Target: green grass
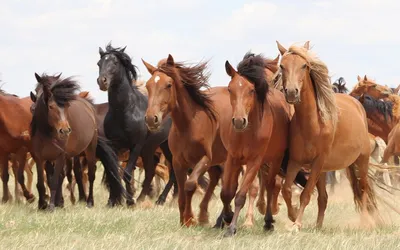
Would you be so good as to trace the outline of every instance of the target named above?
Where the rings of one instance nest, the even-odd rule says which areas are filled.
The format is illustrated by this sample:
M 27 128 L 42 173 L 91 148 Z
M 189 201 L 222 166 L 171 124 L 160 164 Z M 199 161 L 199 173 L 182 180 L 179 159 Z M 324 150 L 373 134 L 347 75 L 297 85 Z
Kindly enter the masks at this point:
M 271 233 L 263 232 L 263 217 L 255 210 L 255 226 L 249 229 L 240 227 L 237 234 L 234 238 L 222 238 L 223 231 L 205 227 L 182 228 L 179 224 L 179 213 L 175 201 L 162 207 L 142 208 L 138 207 L 131 209 L 124 207 L 112 209 L 106 208 L 107 192 L 100 184 L 101 174 L 98 172 L 95 189 L 95 208 L 87 209 L 84 204 L 71 205 L 68 194 L 64 193 L 66 205 L 64 209 L 59 209 L 52 213 L 37 211 L 37 201 L 33 204 L 8 204 L 0 205 L 0 249 L 128 249 L 241 249 L 400 249 L 400 219 L 398 215 L 386 210 L 381 214 L 385 217 L 386 225 L 372 230 L 360 229 L 359 216 L 355 211 L 350 190 L 346 187 L 341 188 L 336 195 L 332 196 L 328 203 L 323 230 L 314 230 L 317 209 L 315 196 L 306 211 L 303 228 L 300 233 L 294 234 L 287 232 L 286 226 L 290 225 L 286 215 L 286 206 L 282 203 L 280 213 L 276 218 L 275 231 Z M 210 223 L 214 222 L 222 206 L 220 199 L 214 199 L 210 204 Z M 239 221 L 240 226 L 244 221 L 244 216 L 247 210 L 247 204 L 241 214 Z M 199 195 L 193 205 L 195 211 L 198 212 Z

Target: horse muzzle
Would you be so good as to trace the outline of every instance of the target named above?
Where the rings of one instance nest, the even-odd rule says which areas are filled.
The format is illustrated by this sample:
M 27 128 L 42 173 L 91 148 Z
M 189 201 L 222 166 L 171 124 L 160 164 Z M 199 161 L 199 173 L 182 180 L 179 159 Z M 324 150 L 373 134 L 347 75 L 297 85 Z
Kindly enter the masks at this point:
M 290 104 L 296 104 L 300 103 L 300 95 L 298 89 L 284 89 L 286 101 Z
M 162 120 L 162 116 L 160 115 L 146 115 L 145 118 L 145 122 L 149 130 L 153 132 L 158 131 L 161 127 Z
M 97 82 L 99 86 L 100 90 L 105 91 L 107 91 L 109 87 L 109 84 L 106 77 L 98 77 L 97 80 Z
M 233 127 L 235 130 L 240 132 L 241 131 L 245 130 L 247 128 L 248 122 L 247 118 L 241 117 L 236 117 L 232 118 L 232 121 Z

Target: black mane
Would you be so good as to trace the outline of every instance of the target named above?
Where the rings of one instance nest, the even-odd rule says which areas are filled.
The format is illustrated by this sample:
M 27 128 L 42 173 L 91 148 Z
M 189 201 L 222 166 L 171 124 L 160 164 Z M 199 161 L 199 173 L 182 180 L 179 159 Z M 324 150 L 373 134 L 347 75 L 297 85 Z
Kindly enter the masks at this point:
M 137 68 L 136 66 L 132 64 L 132 61 L 128 54 L 127 55 L 124 51 L 125 48 L 113 48 L 110 42 L 106 47 L 106 51 L 104 55 L 110 54 L 114 54 L 121 62 L 125 68 L 127 73 L 128 78 L 130 82 L 136 81 L 138 77 Z
M 266 98 L 266 94 L 267 94 L 269 90 L 269 86 L 267 82 L 265 73 L 266 63 L 266 58 L 261 54 L 256 55 L 248 51 L 243 58 L 243 60 L 238 64 L 237 69 L 238 73 L 242 76 L 248 79 L 255 87 L 257 98 L 263 110 L 264 103 Z
M 63 107 L 70 102 L 77 98 L 77 92 L 80 88 L 76 81 L 74 81 L 72 77 L 70 77 L 63 79 L 58 79 L 53 76 L 44 75 L 41 76 L 42 80 L 37 87 L 42 89 L 43 91 L 47 91 L 46 88 L 50 92 L 53 99 L 59 107 Z M 53 130 L 48 123 L 48 104 L 45 99 L 45 94 L 43 93 L 36 99 L 35 107 L 31 124 L 31 133 L 33 137 L 38 129 L 43 135 L 47 136 L 51 136 Z
M 392 120 L 393 118 L 393 102 L 389 101 L 378 100 L 369 95 L 365 94 L 363 98 L 362 104 L 367 113 L 368 114 L 372 114 L 375 112 L 377 112 L 381 114 L 385 117 L 385 121 L 388 121 L 389 116 Z M 360 97 L 356 97 L 356 99 L 360 100 Z
M 346 82 L 344 78 L 342 77 L 339 78 L 339 79 L 335 81 L 332 85 L 333 85 L 332 88 L 333 89 L 335 93 L 345 93 L 345 94 L 349 92 L 349 91 L 345 86 Z

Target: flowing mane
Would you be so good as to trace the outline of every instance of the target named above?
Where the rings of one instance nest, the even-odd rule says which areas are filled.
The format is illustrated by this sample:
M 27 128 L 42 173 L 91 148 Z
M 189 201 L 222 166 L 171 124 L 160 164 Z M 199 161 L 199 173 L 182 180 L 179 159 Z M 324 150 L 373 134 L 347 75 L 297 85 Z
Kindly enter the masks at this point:
M 371 114 L 375 112 L 377 112 L 383 115 L 384 116 L 386 121 L 388 121 L 389 116 L 392 120 L 393 118 L 393 103 L 390 101 L 386 101 L 378 100 L 369 95 L 365 94 L 362 99 L 362 104 L 367 113 L 367 114 Z M 361 97 L 357 97 L 357 99 L 361 100 Z
M 248 51 L 244 56 L 242 61 L 238 64 L 237 69 L 238 73 L 252 83 L 255 87 L 256 95 L 257 95 L 257 99 L 261 105 L 261 113 L 262 115 L 265 100 L 266 96 L 269 90 L 269 86 L 266 79 L 265 70 L 263 69 L 272 67 L 271 62 L 268 66 L 268 60 L 261 54 L 256 55 Z
M 299 46 L 291 46 L 286 53 L 290 54 L 294 54 L 299 56 L 306 60 L 310 69 L 310 75 L 316 94 L 317 104 L 322 120 L 332 120 L 334 126 L 336 126 L 338 118 L 338 113 L 334 91 L 333 91 L 328 69 L 326 65 L 315 55 L 311 51 Z
M 158 63 L 158 70 L 174 78 L 179 81 L 181 81 L 186 90 L 194 102 L 203 108 L 204 108 L 209 117 L 213 120 L 216 120 L 216 116 L 215 111 L 213 107 L 213 102 L 208 94 L 201 90 L 201 87 L 210 88 L 208 82 L 210 74 L 207 70 L 208 62 L 202 62 L 198 64 L 192 66 L 188 66 L 181 62 L 175 62 L 173 66 L 168 65 L 166 60 L 164 59 Z
M 349 92 L 348 88 L 346 88 L 346 82 L 344 78 L 342 77 L 339 78 L 339 79 L 335 81 L 332 85 L 332 87 L 335 93 L 345 93 L 345 94 Z
M 130 82 L 136 81 L 138 77 L 137 68 L 137 67 L 133 65 L 131 59 L 128 54 L 124 53 L 125 48 L 113 48 L 110 42 L 106 47 L 106 50 L 104 55 L 110 54 L 114 54 L 121 62 L 124 67 L 125 67 L 126 71 L 129 81 Z
M 59 107 L 63 107 L 70 102 L 77 98 L 77 92 L 80 88 L 76 81 L 74 81 L 72 77 L 69 77 L 64 79 L 60 79 L 54 76 L 49 76 L 45 74 L 41 76 L 42 80 L 37 86 L 37 88 L 42 89 L 51 93 L 53 99 Z M 31 133 L 33 137 L 38 130 L 45 136 L 51 137 L 53 129 L 48 123 L 48 104 L 45 99 L 45 94 L 41 94 L 36 101 L 32 120 L 31 125 Z

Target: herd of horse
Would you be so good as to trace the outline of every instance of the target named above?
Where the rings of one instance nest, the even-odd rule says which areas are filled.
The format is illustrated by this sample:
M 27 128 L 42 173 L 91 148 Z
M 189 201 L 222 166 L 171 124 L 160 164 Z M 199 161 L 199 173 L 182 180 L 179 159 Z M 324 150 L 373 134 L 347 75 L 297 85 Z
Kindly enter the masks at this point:
M 163 205 L 171 188 L 177 194 L 181 225 L 209 224 L 208 205 L 220 180 L 223 209 L 215 224 L 216 229 L 228 226 L 224 236 L 233 236 L 236 232 L 239 215 L 249 194 L 250 204 L 245 224 L 253 225 L 253 203 L 258 195 L 257 207 L 265 217 L 264 230 L 274 230 L 274 215 L 279 212 L 278 197 L 281 192 L 288 209 L 288 217 L 293 223 L 291 230 L 297 231 L 301 228 L 304 212 L 316 187 L 318 194 L 318 207 L 317 228 L 322 227 L 328 199 L 327 182 L 335 184 L 335 171 L 344 169 L 354 195 L 354 201 L 364 220 L 372 223 L 378 210 L 375 186 L 380 180 L 369 176 L 371 155 L 377 147 L 379 138 L 387 144 L 382 157 L 377 160 L 379 164 L 386 163 L 393 156 L 400 156 L 400 98 L 395 91 L 366 77 L 358 77 L 358 82 L 349 95 L 343 77 L 331 85 L 328 68 L 309 48 L 309 41 L 302 46 L 293 45 L 287 49 L 277 42 L 280 55 L 275 59 L 269 59 L 260 54 L 247 53 L 235 69 L 227 60 L 224 69 L 231 80 L 223 87 L 209 87 L 208 63 L 189 64 L 178 62 L 170 55 L 154 65 L 141 59 L 151 76 L 144 86 L 138 86 L 138 73 L 125 49 L 107 45 L 105 49 L 99 48 L 100 59 L 97 63 L 99 70 L 97 81 L 99 89 L 108 93 L 108 103 L 94 104 L 87 91 L 80 92 L 80 85 L 72 78 L 59 75 L 35 74 L 36 84 L 29 97 L 21 98 L 4 92 L 0 93 L 0 162 L 3 185 L 3 203 L 11 199 L 8 187 L 10 162 L 20 188 L 28 203 L 36 200 L 31 190 L 32 180 L 32 167 L 36 162 L 38 198 L 38 208 L 51 210 L 63 206 L 62 184 L 66 175 L 73 195 L 73 181 L 78 185 L 79 200 L 86 202 L 88 207 L 95 205 L 93 198 L 96 162 L 100 160 L 104 168 L 103 181 L 109 191 L 108 206 L 121 205 L 124 198 L 129 207 L 153 194 L 153 176 L 166 172 L 166 185 L 156 203 Z M 136 166 L 141 166 L 145 173 L 141 192 L 136 201 L 133 174 Z M 199 185 L 205 190 L 197 220 L 192 209 L 192 198 Z M 292 188 L 294 184 L 302 186 L 299 210 L 292 205 Z M 388 177 L 396 182 L 397 175 L 393 174 Z M 159 164 L 161 156 L 165 158 L 165 164 Z M 24 179 L 24 170 L 28 177 L 28 184 Z M 234 209 L 230 206 L 234 199 Z

